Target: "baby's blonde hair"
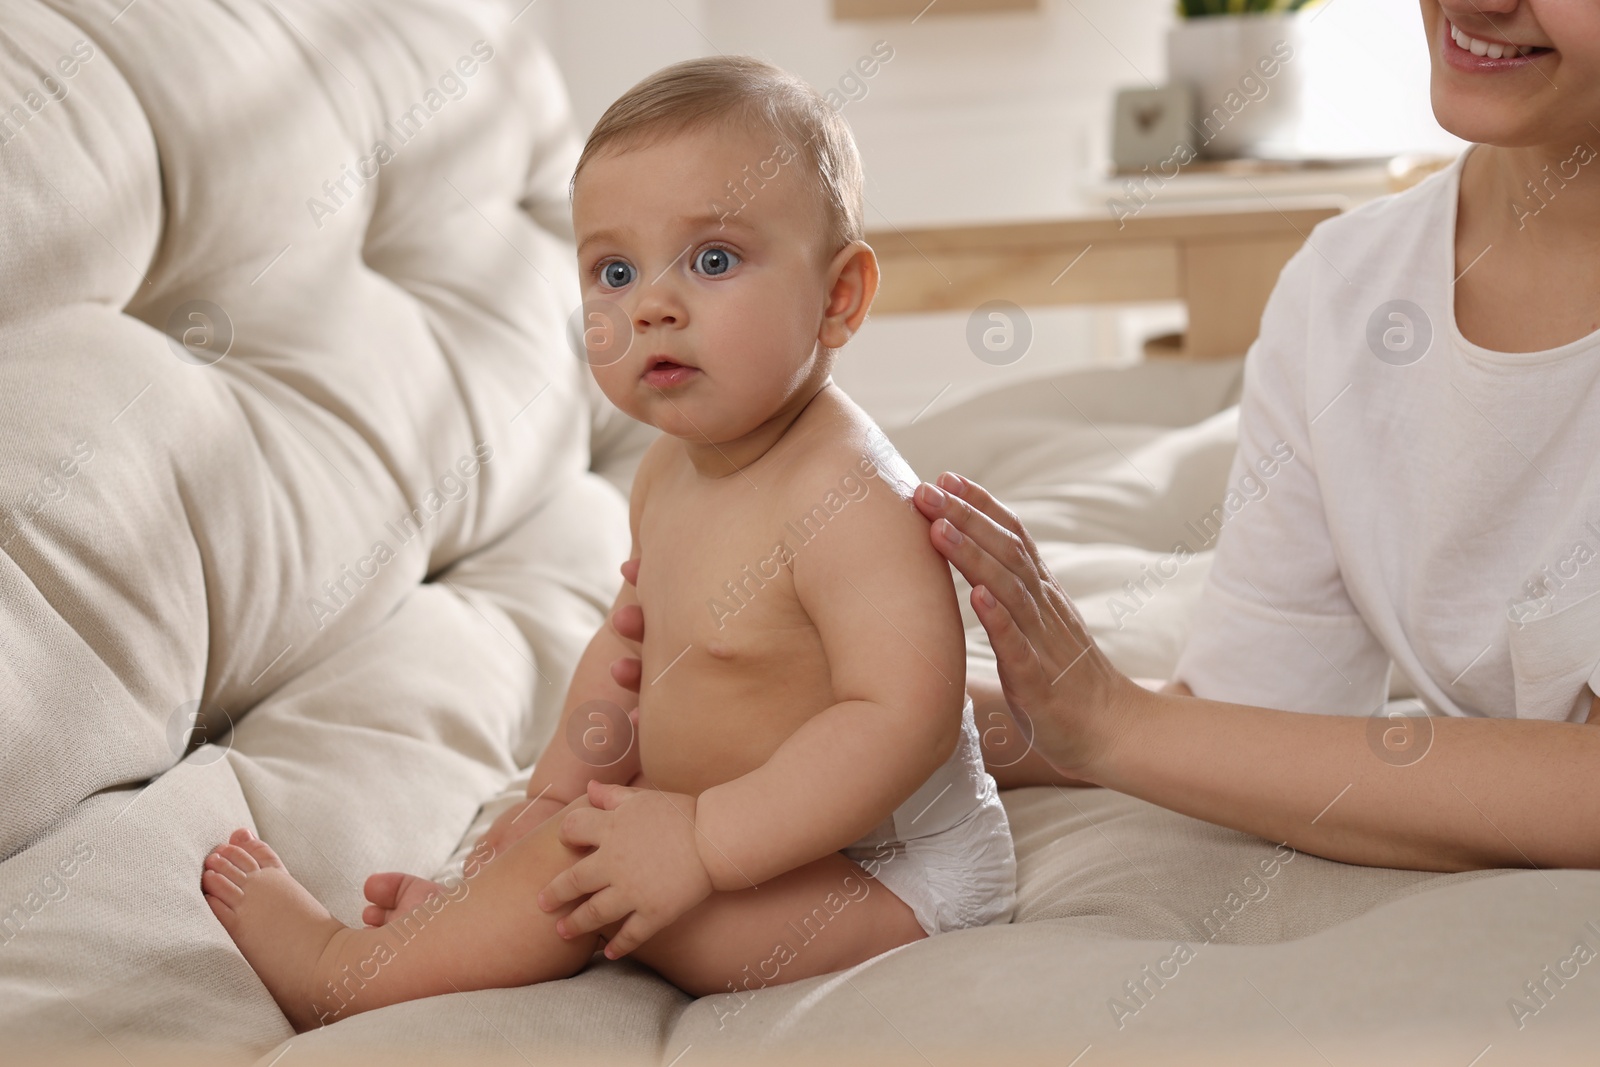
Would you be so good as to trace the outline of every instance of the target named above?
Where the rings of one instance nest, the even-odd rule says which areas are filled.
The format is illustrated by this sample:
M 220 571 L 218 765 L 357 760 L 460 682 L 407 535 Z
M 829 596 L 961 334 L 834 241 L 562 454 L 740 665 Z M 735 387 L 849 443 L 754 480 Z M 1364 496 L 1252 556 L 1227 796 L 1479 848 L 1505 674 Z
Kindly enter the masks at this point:
M 725 121 L 766 128 L 785 140 L 791 152 L 807 165 L 824 204 L 831 252 L 863 237 L 863 174 L 859 154 L 850 129 L 838 112 L 806 82 L 771 64 L 748 56 L 716 56 L 685 61 L 663 68 L 632 87 L 606 110 L 590 135 L 574 170 L 573 185 L 585 164 L 603 152 L 645 143 Z M 740 175 L 729 175 L 736 186 Z

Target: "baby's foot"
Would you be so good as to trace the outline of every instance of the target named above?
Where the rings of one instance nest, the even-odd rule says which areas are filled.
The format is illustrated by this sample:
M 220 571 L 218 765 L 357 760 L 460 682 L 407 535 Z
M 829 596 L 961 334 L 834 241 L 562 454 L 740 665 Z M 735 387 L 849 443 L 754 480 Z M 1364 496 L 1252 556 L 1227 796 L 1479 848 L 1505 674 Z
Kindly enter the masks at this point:
M 324 958 L 337 956 L 338 944 L 352 932 L 335 918 L 289 873 L 275 852 L 247 829 L 240 829 L 205 858 L 201 883 L 209 906 L 298 1032 L 319 1023 L 313 994 Z
M 363 912 L 363 921 L 370 927 L 378 927 L 387 923 L 397 915 L 409 914 L 422 905 L 434 894 L 445 895 L 445 888 L 438 883 L 417 876 L 396 872 L 385 872 L 369 876 L 364 887 L 365 898 L 370 902 Z

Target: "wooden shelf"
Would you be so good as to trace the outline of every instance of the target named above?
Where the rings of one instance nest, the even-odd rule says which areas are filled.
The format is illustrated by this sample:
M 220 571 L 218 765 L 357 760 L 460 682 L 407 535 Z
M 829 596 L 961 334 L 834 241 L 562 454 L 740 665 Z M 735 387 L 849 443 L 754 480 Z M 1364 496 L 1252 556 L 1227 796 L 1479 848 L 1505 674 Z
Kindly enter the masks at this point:
M 1106 217 L 878 231 L 866 235 L 879 257 L 883 280 L 872 310 L 877 314 L 970 310 L 990 300 L 1007 300 L 1020 306 L 1063 305 L 1180 300 L 1188 306 L 1189 330 L 1175 353 L 1196 359 L 1242 355 L 1257 334 L 1261 312 L 1281 270 L 1316 224 L 1339 213 L 1344 202 L 1316 198 L 1278 202 L 1276 207 L 1221 208 L 1200 213 L 1144 213 L 1121 223 Z

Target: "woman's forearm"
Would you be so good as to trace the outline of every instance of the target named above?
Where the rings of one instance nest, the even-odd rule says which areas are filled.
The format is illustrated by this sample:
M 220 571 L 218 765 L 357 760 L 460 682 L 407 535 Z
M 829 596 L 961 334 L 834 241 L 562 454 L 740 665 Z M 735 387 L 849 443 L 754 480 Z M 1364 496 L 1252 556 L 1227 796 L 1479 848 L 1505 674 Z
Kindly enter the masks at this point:
M 1383 730 L 1394 726 L 1393 720 L 1275 711 L 1129 687 L 1116 740 L 1085 774 L 1099 784 L 1197 818 L 1242 830 L 1317 855 L 1354 864 L 1448 871 L 1498 867 L 1600 867 L 1600 730 L 1591 725 L 1510 719 L 1435 718 L 1409 721 L 1419 746 L 1403 759 L 1384 758 Z

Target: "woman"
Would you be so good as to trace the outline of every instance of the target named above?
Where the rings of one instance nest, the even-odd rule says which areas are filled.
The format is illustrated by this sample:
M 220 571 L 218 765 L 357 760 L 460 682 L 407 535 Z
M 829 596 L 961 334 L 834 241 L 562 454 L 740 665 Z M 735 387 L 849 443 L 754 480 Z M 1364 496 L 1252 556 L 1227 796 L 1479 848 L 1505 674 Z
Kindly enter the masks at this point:
M 1293 455 L 1274 472 L 1273 491 L 1231 520 L 1221 536 L 1193 633 L 1171 681 L 1158 692 L 1122 676 L 1096 646 L 1016 518 L 981 487 L 948 473 L 915 494 L 935 546 L 973 584 L 972 603 L 997 655 L 998 676 L 968 678 L 993 774 L 1000 785 L 1099 784 L 1183 813 L 1348 863 L 1443 871 L 1515 866 L 1600 868 L 1600 679 L 1600 224 L 1600 5 L 1548 0 L 1422 0 L 1438 122 L 1474 145 L 1455 164 L 1413 189 L 1320 225 L 1280 277 L 1249 355 L 1232 485 L 1267 456 Z M 1380 716 L 1392 659 L 1437 718 L 1393 721 Z M 637 637 L 642 619 L 618 618 L 618 629 Z M 637 676 L 636 663 L 615 664 L 618 680 Z

